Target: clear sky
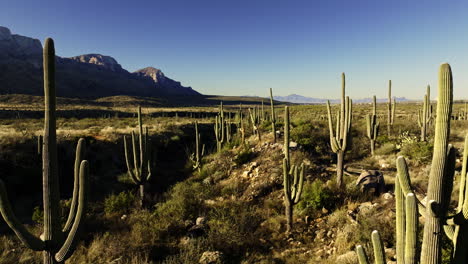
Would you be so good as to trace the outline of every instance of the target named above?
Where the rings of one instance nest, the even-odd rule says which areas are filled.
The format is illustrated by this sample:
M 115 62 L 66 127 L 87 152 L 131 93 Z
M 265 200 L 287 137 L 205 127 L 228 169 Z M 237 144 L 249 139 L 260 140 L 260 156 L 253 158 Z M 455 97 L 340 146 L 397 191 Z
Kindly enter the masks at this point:
M 297 94 L 321 98 L 337 98 L 340 90 L 340 72 L 347 74 L 347 93 L 353 98 L 368 97 L 375 94 L 379 97 L 386 97 L 388 78 L 393 80 L 393 95 L 416 99 L 422 98 L 428 83 L 433 87 L 433 100 L 436 96 L 437 73 L 440 63 L 449 62 L 453 69 L 456 98 L 468 98 L 468 1 L 464 0 L 365 0 L 306 0 L 302 1 L 252 0 L 136 0 L 132 1 L 106 0 L 16 0 L 0 2 L 0 25 L 10 28 L 13 33 L 37 38 L 42 41 L 49 36 L 55 38 L 57 55 L 66 57 L 89 53 L 97 53 L 113 56 L 127 70 L 132 71 L 148 66 L 160 67 L 166 75 L 205 94 L 242 95 L 267 95 L 270 86 L 277 95 Z

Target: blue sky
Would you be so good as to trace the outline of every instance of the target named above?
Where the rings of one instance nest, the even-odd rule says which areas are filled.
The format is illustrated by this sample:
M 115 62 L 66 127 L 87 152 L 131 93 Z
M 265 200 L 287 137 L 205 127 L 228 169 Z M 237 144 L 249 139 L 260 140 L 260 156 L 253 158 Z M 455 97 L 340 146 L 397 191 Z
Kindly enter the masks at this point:
M 340 73 L 345 72 L 347 76 L 347 93 L 353 98 L 368 97 L 375 94 L 379 97 L 386 97 L 388 78 L 393 80 L 393 95 L 416 99 L 422 99 L 427 83 L 433 87 L 433 100 L 436 96 L 438 66 L 445 61 L 451 64 L 455 82 L 454 94 L 456 98 L 468 98 L 468 1 L 399 0 L 389 1 L 369 0 L 277 1 L 249 0 L 174 0 L 160 1 L 58 0 L 48 1 L 16 0 L 0 2 L 0 25 L 10 28 L 13 33 L 29 36 L 43 40 L 49 36 L 54 38 L 58 55 L 67 57 L 88 53 L 97 53 L 113 56 L 127 70 L 132 71 L 148 66 L 160 67 L 166 75 L 205 94 L 244 95 L 268 96 L 268 89 L 272 86 L 276 95 L 287 95 L 292 93 L 321 98 L 338 98 L 340 87 Z

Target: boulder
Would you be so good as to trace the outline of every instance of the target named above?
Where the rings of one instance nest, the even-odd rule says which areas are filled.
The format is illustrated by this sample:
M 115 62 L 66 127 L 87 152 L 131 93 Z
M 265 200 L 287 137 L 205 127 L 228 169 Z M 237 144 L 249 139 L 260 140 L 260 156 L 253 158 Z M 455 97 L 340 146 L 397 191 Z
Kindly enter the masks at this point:
M 381 171 L 373 170 L 366 170 L 361 173 L 356 182 L 356 186 L 360 186 L 361 190 L 364 192 L 370 192 L 375 194 L 378 195 L 385 192 L 385 185 L 384 176 Z

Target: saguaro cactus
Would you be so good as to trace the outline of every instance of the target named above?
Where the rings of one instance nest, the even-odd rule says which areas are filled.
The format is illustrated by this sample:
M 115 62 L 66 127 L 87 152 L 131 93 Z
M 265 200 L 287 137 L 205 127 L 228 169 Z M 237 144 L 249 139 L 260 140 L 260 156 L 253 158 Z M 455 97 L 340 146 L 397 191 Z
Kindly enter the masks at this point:
M 380 236 L 377 230 L 374 230 L 372 233 L 371 238 L 374 252 L 374 256 L 375 264 L 384 264 L 386 263 L 385 258 L 385 254 L 383 244 L 381 240 Z M 361 245 L 357 245 L 356 247 L 356 251 L 358 258 L 360 264 L 369 264 L 369 262 L 366 254 L 364 250 Z
M 464 213 L 464 207 L 468 207 L 464 202 L 468 193 L 466 189 L 466 167 L 468 152 L 464 154 L 464 160 L 459 198 L 459 205 L 456 216 L 447 217 L 448 207 L 452 190 L 456 154 L 454 149 L 448 142 L 450 131 L 450 123 L 453 100 L 453 87 L 451 69 L 448 64 L 441 64 L 439 72 L 439 81 L 437 110 L 433 156 L 429 178 L 429 185 L 427 195 L 427 202 L 425 206 L 413 195 L 407 165 L 403 156 L 397 159 L 398 176 L 396 181 L 397 215 L 397 257 L 399 261 L 404 259 L 405 263 L 417 263 L 416 249 L 418 209 L 425 219 L 420 264 L 441 264 L 441 244 L 442 228 L 454 244 L 454 263 L 467 263 L 466 245 L 459 239 L 460 232 L 466 232 L 467 218 Z M 402 196 L 406 196 L 404 212 Z M 465 144 L 465 151 L 468 145 L 468 138 Z M 406 225 L 402 219 L 406 218 Z M 401 242 L 404 236 L 405 242 Z
M 148 142 L 148 128 L 143 129 L 143 126 L 141 114 L 141 108 L 139 105 L 138 110 L 138 142 L 134 133 L 132 130 L 131 138 L 132 150 L 129 149 L 129 144 L 126 136 L 124 136 L 124 147 L 125 157 L 127 168 L 127 172 L 130 177 L 135 184 L 139 186 L 140 206 L 143 207 L 146 205 L 146 199 L 145 188 L 152 175 L 151 171 L 150 152 Z M 131 157 L 133 157 L 133 162 L 131 162 Z
M 350 138 L 350 134 L 352 118 L 352 100 L 350 100 L 348 96 L 345 96 L 345 75 L 346 74 L 342 73 L 342 86 L 341 107 L 341 111 L 337 113 L 336 122 L 336 134 L 334 133 L 333 124 L 333 120 L 329 101 L 327 101 L 327 108 L 329 124 L 330 142 L 331 147 L 333 152 L 337 154 L 337 185 L 342 188 L 343 182 L 344 156 L 347 149 Z
M 271 122 L 273 137 L 273 142 L 276 143 L 276 123 L 275 112 L 273 96 L 272 92 L 272 88 L 270 88 L 270 97 L 271 115 Z
M 432 120 L 432 107 L 430 101 L 430 87 L 428 84 L 427 88 L 427 92 L 425 96 L 424 95 L 424 100 L 422 109 L 418 111 L 418 124 L 421 129 L 421 133 L 420 140 L 422 141 L 426 141 L 427 139 L 427 134 L 429 126 Z
M 71 207 L 67 221 L 63 229 L 60 226 L 60 214 L 59 205 L 60 199 L 58 179 L 57 145 L 56 138 L 56 118 L 55 65 L 55 52 L 53 40 L 49 38 L 45 41 L 43 57 L 44 57 L 44 83 L 45 101 L 44 140 L 42 153 L 43 165 L 43 194 L 44 216 L 44 228 L 43 233 L 39 238 L 30 233 L 19 221 L 14 214 L 7 196 L 4 183 L 0 180 L 0 212 L 8 225 L 16 234 L 19 239 L 29 248 L 36 251 L 43 251 L 43 264 L 49 264 L 64 263 L 72 254 L 75 248 L 77 241 L 77 235 L 82 225 L 84 216 L 86 202 L 88 171 L 88 161 L 82 160 L 84 151 L 84 139 L 80 139 L 77 144 L 74 175 L 74 187 Z
M 299 202 L 303 187 L 305 167 L 303 162 L 300 166 L 295 165 L 291 165 L 289 150 L 289 142 L 290 144 L 289 135 L 289 110 L 287 106 L 285 108 L 284 140 L 284 157 L 283 161 L 284 191 L 285 213 L 287 221 L 287 232 L 290 232 L 292 230 L 293 220 L 293 206 Z
M 379 130 L 379 122 L 377 121 L 376 106 L 376 97 L 374 94 L 373 99 L 373 108 L 372 115 L 370 114 L 369 113 L 366 117 L 367 131 L 367 136 L 370 140 L 371 154 L 373 157 L 375 153 L 375 142 L 377 138 Z
M 260 119 L 258 115 L 257 114 L 258 111 L 255 110 L 255 107 L 253 113 L 250 107 L 248 110 L 249 111 L 250 119 L 252 124 L 253 134 L 258 136 L 258 140 L 261 141 L 260 123 Z
M 195 152 L 191 154 L 190 158 L 193 165 L 193 169 L 197 169 L 200 170 L 202 165 L 202 160 L 203 154 L 204 156 L 205 145 L 201 143 L 201 133 L 198 132 L 198 123 L 199 122 L 195 121 Z
M 225 128 L 224 111 L 223 104 L 221 101 L 218 114 L 215 119 L 214 132 L 215 130 L 215 136 L 217 143 L 217 152 L 221 151 L 223 144 L 225 141 Z
M 392 82 L 393 81 L 389 80 L 388 95 L 388 102 L 387 107 L 388 105 L 387 112 L 387 131 L 389 138 L 391 135 L 391 131 L 394 123 L 396 104 L 396 100 L 397 99 L 393 98 L 393 104 L 392 101 L 391 90 L 392 86 Z

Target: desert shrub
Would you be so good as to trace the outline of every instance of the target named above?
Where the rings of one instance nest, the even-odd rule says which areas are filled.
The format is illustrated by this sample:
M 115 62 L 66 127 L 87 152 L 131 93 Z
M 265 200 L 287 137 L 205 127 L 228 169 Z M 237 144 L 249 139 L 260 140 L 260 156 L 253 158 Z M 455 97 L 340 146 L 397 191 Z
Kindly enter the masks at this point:
M 329 136 L 327 128 L 322 124 L 314 125 L 307 121 L 300 121 L 294 124 L 291 130 L 291 139 L 296 142 L 300 145 L 307 151 L 316 156 L 323 157 L 328 156 L 330 151 L 329 142 Z
M 254 154 L 251 150 L 250 148 L 241 148 L 241 149 L 237 155 L 235 156 L 234 161 L 236 165 L 240 165 L 244 164 L 248 162 L 254 158 Z
M 380 147 L 375 150 L 375 153 L 378 155 L 389 155 L 395 153 L 397 150 L 395 146 L 395 144 L 391 143 L 385 143 L 380 146 Z
M 333 203 L 333 195 L 331 191 L 321 180 L 316 180 L 311 183 L 305 183 L 301 199 L 298 205 L 298 209 L 302 210 L 304 214 L 310 215 L 314 213 L 314 211 L 324 208 L 330 208 Z
M 117 195 L 113 194 L 107 197 L 104 202 L 104 210 L 106 214 L 125 214 L 130 212 L 130 211 L 134 206 L 136 201 L 136 197 L 133 193 L 124 191 L 118 194 Z
M 431 160 L 433 151 L 433 144 L 428 142 L 421 142 L 417 141 L 402 145 L 400 152 L 400 155 L 404 156 L 409 159 L 418 161 L 423 162 L 428 162 Z

